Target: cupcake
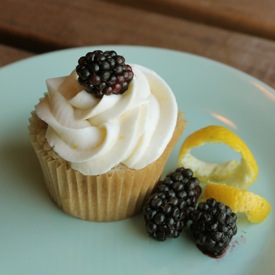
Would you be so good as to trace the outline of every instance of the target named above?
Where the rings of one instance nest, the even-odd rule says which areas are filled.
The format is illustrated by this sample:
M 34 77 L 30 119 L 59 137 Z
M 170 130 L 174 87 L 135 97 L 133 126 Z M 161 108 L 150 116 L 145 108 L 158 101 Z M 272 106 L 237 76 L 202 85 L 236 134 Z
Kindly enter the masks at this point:
M 124 219 L 133 216 L 140 211 L 144 201 L 151 192 L 161 176 L 169 155 L 184 130 L 185 122 L 183 115 L 178 109 L 174 94 L 166 82 L 152 70 L 136 64 L 125 64 L 125 59 L 113 51 L 93 51 L 80 58 L 76 67 L 69 76 L 48 79 L 46 82 L 48 91 L 35 107 L 30 120 L 29 131 L 32 145 L 40 162 L 44 178 L 50 197 L 64 212 L 81 219 L 93 221 L 112 221 Z

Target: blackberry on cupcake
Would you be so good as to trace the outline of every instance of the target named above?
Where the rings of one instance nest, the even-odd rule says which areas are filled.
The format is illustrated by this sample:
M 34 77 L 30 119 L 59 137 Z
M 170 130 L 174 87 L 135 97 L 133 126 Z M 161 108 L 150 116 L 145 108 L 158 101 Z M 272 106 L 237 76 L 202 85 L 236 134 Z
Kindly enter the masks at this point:
M 77 68 L 76 66 L 76 71 L 78 75 L 78 82 L 83 86 L 87 92 L 93 94 L 96 98 L 101 98 L 104 96 L 102 95 L 120 94 L 124 93 L 128 88 L 129 84 L 133 78 L 134 75 L 131 66 L 125 63 L 125 58 L 114 51 L 105 51 L 97 50 L 87 53 L 86 55 L 79 58 Z

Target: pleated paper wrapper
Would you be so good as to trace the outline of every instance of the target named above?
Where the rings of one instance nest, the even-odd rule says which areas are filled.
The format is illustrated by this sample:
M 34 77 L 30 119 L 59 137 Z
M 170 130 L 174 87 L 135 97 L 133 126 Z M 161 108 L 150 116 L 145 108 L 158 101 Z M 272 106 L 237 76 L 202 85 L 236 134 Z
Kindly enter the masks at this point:
M 58 156 L 48 143 L 45 137 L 47 128 L 47 124 L 38 118 L 35 112 L 32 112 L 32 116 L 30 120 L 29 130 L 31 142 L 40 163 L 48 191 L 53 201 L 66 213 L 81 219 L 93 221 L 114 221 L 124 219 L 136 215 L 140 210 L 145 200 L 153 190 L 163 171 L 164 167 L 173 148 L 183 132 L 185 125 L 185 121 L 182 113 L 179 113 L 177 124 L 174 134 L 162 156 L 154 162 L 141 170 L 130 169 L 123 165 L 119 165 L 108 172 L 104 174 L 93 176 L 84 175 L 77 171 L 71 168 L 70 163 Z

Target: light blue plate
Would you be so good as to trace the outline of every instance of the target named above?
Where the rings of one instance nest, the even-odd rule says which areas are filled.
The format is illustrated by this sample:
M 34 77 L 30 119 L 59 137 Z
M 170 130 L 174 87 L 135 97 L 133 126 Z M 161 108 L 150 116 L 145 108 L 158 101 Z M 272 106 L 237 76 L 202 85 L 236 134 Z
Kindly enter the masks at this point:
M 149 238 L 146 233 L 141 215 L 127 220 L 110 223 L 99 223 L 83 221 L 66 215 L 53 204 L 46 191 L 39 165 L 28 139 L 28 118 L 35 105 L 46 90 L 45 79 L 69 74 L 74 68 L 80 56 L 96 48 L 86 47 L 55 52 L 24 60 L 0 69 L 1 100 L 0 117 L 0 267 L 0 274 L 54 275 L 71 274 L 204 274 L 255 274 L 275 274 L 275 235 L 274 210 L 263 224 L 250 224 L 242 218 L 239 224 L 239 230 L 225 256 L 219 259 L 213 259 L 202 254 L 194 244 L 187 230 L 179 239 L 158 242 Z M 176 169 L 177 153 L 184 138 L 193 131 L 210 124 L 226 125 L 244 139 L 254 154 L 259 166 L 259 177 L 250 190 L 259 194 L 274 204 L 275 192 L 275 91 L 261 82 L 241 72 L 216 62 L 189 54 L 156 48 L 124 46 L 103 46 L 96 49 L 113 49 L 125 56 L 128 63 L 138 63 L 153 69 L 166 79 L 174 91 L 180 108 L 185 114 L 188 123 L 185 132 L 169 160 L 165 172 Z M 231 153 L 224 148 L 220 148 L 210 155 L 209 150 L 201 153 L 202 157 L 220 160 L 222 155 L 230 159 Z

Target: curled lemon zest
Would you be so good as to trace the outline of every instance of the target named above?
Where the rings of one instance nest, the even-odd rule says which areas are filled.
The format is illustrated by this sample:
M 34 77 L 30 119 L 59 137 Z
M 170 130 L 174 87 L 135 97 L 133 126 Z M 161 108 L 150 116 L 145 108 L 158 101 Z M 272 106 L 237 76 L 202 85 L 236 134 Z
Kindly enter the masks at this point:
M 242 189 L 248 188 L 258 177 L 258 166 L 252 153 L 248 147 L 242 139 L 230 130 L 223 126 L 211 125 L 198 130 L 189 135 L 182 144 L 178 157 L 178 165 L 181 166 L 192 169 L 195 175 L 201 182 L 216 181 L 222 181 L 227 184 Z M 222 163 L 211 163 L 198 159 L 191 154 L 191 149 L 195 147 L 199 147 L 207 143 L 223 143 L 228 146 L 241 155 L 241 161 L 233 160 Z

